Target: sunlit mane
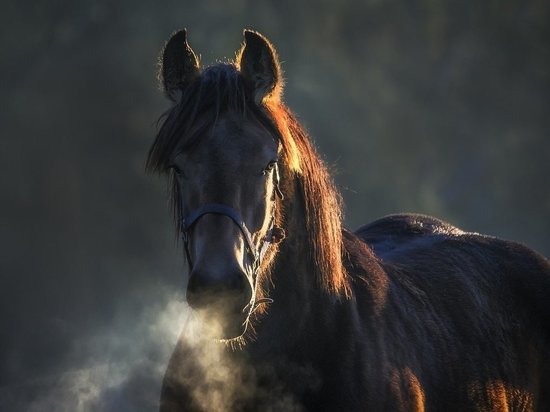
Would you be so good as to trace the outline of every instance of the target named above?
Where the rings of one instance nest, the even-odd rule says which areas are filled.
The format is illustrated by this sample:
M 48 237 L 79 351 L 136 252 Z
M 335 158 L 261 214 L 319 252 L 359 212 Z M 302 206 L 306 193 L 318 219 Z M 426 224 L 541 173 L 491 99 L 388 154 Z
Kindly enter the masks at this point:
M 343 245 L 342 240 L 342 224 L 341 199 L 323 162 L 318 155 L 306 132 L 289 109 L 281 103 L 277 102 L 272 103 L 266 102 L 267 110 L 274 121 L 280 134 L 280 138 L 287 162 L 286 167 L 290 168 L 301 182 L 305 204 L 307 229 L 310 243 L 317 266 L 319 280 L 323 289 L 332 293 L 349 297 L 351 293 L 347 279 L 347 275 L 342 262 Z
M 221 114 L 230 111 L 241 113 L 244 119 L 250 116 L 258 120 L 278 137 L 283 151 L 280 167 L 289 170 L 299 181 L 304 201 L 305 221 L 309 241 L 315 262 L 320 286 L 328 292 L 341 296 L 350 296 L 350 290 L 342 260 L 343 249 L 340 198 L 322 161 L 319 157 L 307 134 L 290 110 L 276 99 L 267 101 L 260 108 L 253 100 L 240 73 L 233 64 L 219 64 L 208 68 L 184 90 L 178 103 L 161 117 L 162 124 L 148 155 L 147 170 L 169 174 L 171 178 L 170 192 L 176 225 L 181 217 L 179 204 L 180 198 L 178 186 L 174 181 L 170 167 L 174 156 L 198 143 L 199 138 L 214 125 Z

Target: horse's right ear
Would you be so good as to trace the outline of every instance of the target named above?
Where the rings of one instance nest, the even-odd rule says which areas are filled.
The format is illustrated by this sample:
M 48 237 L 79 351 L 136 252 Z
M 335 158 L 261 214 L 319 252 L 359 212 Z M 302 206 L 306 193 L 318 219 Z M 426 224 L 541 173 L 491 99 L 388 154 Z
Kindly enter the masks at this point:
M 187 37 L 186 28 L 174 33 L 163 48 L 160 59 L 160 64 L 159 79 L 166 95 L 171 101 L 176 101 L 185 87 L 195 78 L 199 75 L 199 62 L 196 55 L 187 42 Z

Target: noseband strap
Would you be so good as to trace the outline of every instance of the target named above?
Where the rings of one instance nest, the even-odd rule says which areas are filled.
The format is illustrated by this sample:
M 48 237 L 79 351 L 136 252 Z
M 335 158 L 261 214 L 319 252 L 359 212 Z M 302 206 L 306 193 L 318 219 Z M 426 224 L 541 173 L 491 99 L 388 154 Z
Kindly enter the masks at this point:
M 227 216 L 235 223 L 240 230 L 245 240 L 247 248 L 253 259 L 255 262 L 258 254 L 254 245 L 251 234 L 246 225 L 240 213 L 231 207 L 222 204 L 214 203 L 208 203 L 196 209 L 183 219 L 181 229 L 183 240 L 186 246 L 186 252 L 190 263 L 190 254 L 187 247 L 189 239 L 188 232 L 197 221 L 203 216 L 207 214 L 213 214 Z

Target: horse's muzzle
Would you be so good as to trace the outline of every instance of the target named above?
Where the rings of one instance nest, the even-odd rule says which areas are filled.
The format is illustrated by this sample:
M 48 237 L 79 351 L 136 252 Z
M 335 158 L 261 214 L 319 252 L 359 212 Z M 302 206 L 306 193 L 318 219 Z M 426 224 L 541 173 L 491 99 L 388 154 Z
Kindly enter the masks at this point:
M 250 303 L 252 296 L 252 288 L 246 276 L 243 272 L 238 271 L 216 275 L 194 269 L 190 275 L 187 291 L 187 302 L 191 308 L 195 310 L 213 337 L 224 339 L 234 338 L 244 334 L 248 313 L 245 309 Z

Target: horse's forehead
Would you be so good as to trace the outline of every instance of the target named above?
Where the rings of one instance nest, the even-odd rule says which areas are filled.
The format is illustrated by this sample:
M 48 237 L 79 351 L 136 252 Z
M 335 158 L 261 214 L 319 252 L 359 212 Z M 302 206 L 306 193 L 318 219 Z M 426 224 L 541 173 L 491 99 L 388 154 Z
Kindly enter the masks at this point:
M 213 128 L 211 138 L 208 145 L 203 150 L 219 160 L 220 158 L 240 162 L 248 159 L 268 157 L 275 155 L 277 148 L 277 143 L 265 127 L 262 126 L 259 122 L 252 120 L 230 116 L 225 118 L 220 119 Z

